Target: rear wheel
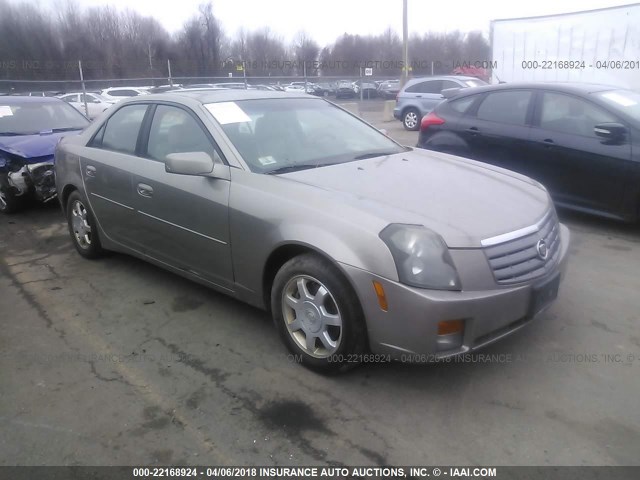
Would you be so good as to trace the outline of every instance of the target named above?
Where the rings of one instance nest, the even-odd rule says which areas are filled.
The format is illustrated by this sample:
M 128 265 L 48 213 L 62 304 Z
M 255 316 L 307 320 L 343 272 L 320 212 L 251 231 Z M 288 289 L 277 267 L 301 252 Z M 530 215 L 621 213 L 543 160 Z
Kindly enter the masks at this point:
M 414 108 L 409 108 L 404 112 L 403 117 L 403 125 L 405 129 L 410 131 L 414 131 L 418 130 L 420 123 L 420 114 L 418 110 Z
M 104 254 L 93 215 L 83 197 L 76 190 L 70 194 L 67 203 L 66 213 L 69 231 L 76 249 L 81 256 L 90 259 L 98 258 Z
M 346 369 L 356 364 L 357 355 L 365 350 L 367 342 L 363 315 L 358 301 L 350 285 L 338 269 L 328 261 L 314 254 L 304 254 L 290 260 L 281 267 L 274 280 L 271 297 L 271 307 L 274 320 L 284 342 L 290 351 L 298 357 L 306 367 L 323 372 L 332 372 Z

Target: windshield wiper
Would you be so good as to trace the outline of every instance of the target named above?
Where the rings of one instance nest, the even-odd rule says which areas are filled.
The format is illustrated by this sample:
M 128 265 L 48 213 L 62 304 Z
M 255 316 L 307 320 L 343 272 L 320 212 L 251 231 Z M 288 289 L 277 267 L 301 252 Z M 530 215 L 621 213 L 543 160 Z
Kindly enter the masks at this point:
M 79 127 L 75 126 L 75 127 L 54 128 L 50 130 L 53 132 L 63 132 L 68 131 L 81 130 L 85 128 L 86 127 Z
M 298 165 L 289 165 L 277 168 L 273 170 L 266 172 L 266 174 L 278 174 L 292 172 L 296 171 L 301 170 L 316 168 L 321 165 L 315 164 L 300 164 Z
M 0 136 L 15 136 L 32 135 L 35 133 L 31 132 L 0 132 Z
M 354 157 L 354 160 L 359 160 L 378 157 L 383 156 L 387 156 L 395 154 L 401 152 L 369 152 Z

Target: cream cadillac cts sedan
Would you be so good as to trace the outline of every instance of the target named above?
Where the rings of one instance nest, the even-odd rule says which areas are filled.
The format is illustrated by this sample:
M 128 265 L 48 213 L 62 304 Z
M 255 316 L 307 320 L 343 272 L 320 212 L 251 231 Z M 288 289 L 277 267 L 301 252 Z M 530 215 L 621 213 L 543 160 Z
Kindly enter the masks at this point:
M 57 147 L 55 162 L 57 187 L 74 246 L 83 257 L 96 258 L 106 249 L 133 255 L 271 312 L 285 345 L 311 369 L 340 370 L 367 353 L 393 359 L 442 358 L 476 350 L 524 326 L 555 300 L 565 270 L 570 231 L 559 223 L 551 199 L 542 185 L 522 175 L 454 156 L 403 147 L 363 121 L 327 101 L 302 94 L 256 91 L 182 91 L 125 100 L 78 136 L 64 138 Z

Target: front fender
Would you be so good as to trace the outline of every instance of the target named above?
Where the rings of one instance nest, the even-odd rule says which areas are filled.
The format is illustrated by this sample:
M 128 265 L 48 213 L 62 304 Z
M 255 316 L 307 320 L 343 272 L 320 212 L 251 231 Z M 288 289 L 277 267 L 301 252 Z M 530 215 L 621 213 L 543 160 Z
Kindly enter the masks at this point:
M 361 211 L 356 217 L 347 205 L 335 206 L 332 193 L 293 182 L 285 182 L 277 178 L 243 172 L 232 172 L 229 221 L 235 283 L 240 288 L 262 295 L 264 269 L 271 254 L 281 247 L 287 245 L 299 245 L 316 251 L 337 264 L 346 264 L 397 281 L 397 272 L 393 258 L 388 248 L 377 235 L 387 224 Z M 348 221 L 349 218 L 358 218 L 358 222 Z

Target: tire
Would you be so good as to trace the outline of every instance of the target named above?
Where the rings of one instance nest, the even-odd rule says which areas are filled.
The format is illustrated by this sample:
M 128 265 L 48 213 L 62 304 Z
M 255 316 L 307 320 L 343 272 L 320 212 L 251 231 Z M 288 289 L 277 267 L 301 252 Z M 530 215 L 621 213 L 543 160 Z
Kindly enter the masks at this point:
M 274 321 L 283 341 L 291 353 L 297 356 L 305 367 L 323 373 L 332 373 L 346 370 L 357 365 L 353 360 L 366 349 L 367 341 L 364 315 L 352 287 L 338 269 L 328 261 L 315 254 L 303 254 L 290 260 L 283 265 L 275 276 L 271 293 L 271 309 Z
M 5 182 L 0 182 L 0 213 L 5 214 L 10 214 L 18 212 L 24 205 L 25 203 L 23 196 L 16 196 L 12 187 L 7 185 Z
M 85 258 L 90 259 L 94 259 L 102 257 L 105 252 L 102 247 L 94 217 L 86 201 L 78 191 L 73 191 L 69 196 L 66 207 L 66 214 L 69 231 L 74 245 L 79 254 Z
M 418 110 L 414 108 L 408 108 L 403 114 L 403 125 L 406 130 L 413 131 L 417 131 L 420 126 L 420 114 Z

